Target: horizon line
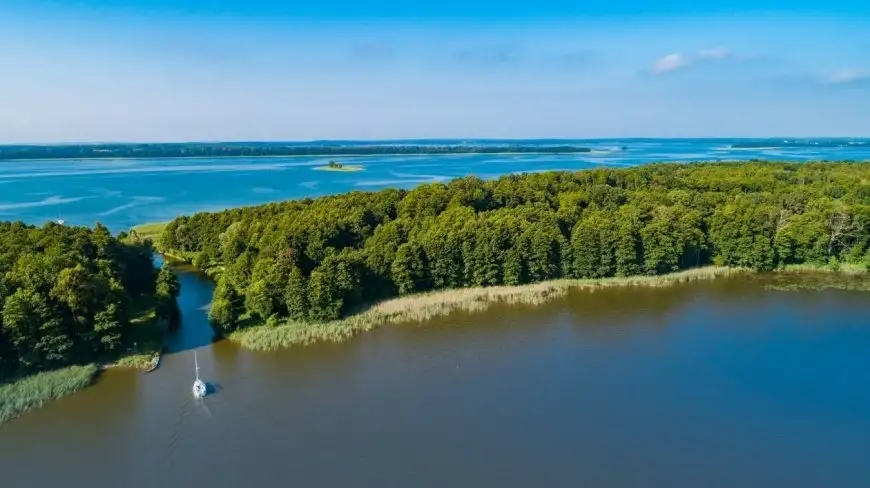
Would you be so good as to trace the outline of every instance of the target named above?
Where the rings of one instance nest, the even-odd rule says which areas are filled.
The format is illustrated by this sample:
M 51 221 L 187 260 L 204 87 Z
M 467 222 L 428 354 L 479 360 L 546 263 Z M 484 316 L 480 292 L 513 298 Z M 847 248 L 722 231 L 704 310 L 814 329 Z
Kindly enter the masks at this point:
M 300 140 L 287 139 L 239 140 L 199 140 L 177 141 L 146 141 L 124 140 L 88 141 L 31 142 L 0 142 L 0 147 L 21 146 L 61 146 L 138 145 L 225 144 L 292 144 L 296 145 L 307 144 L 340 143 L 399 143 L 418 142 L 422 143 L 443 142 L 528 142 L 561 141 L 581 142 L 606 141 L 692 140 L 701 141 L 740 140 L 870 140 L 870 136 L 792 136 L 759 136 L 749 137 L 745 136 L 735 137 L 724 136 L 712 137 L 693 137 L 689 136 L 673 137 L 582 137 L 578 138 L 564 137 L 524 138 L 470 137 L 395 138 L 381 139 L 322 139 Z

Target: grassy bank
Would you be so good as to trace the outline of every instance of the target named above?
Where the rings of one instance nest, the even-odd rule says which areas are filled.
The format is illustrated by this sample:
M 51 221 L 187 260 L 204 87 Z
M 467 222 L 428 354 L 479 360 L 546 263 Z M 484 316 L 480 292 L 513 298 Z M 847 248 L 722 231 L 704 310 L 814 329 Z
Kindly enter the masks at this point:
M 53 371 L 40 373 L 0 385 L 0 425 L 5 422 L 29 410 L 41 407 L 48 402 L 69 395 L 86 387 L 92 383 L 98 371 L 97 365 L 73 366 Z
M 164 257 L 177 262 L 189 265 L 194 261 L 195 253 L 186 253 L 182 251 L 162 249 L 159 245 L 159 238 L 165 228 L 170 222 L 159 222 L 157 223 L 148 223 L 139 225 L 132 227 L 131 231 L 134 231 L 141 239 L 150 238 L 154 244 L 154 249 Z M 223 270 L 223 266 L 217 263 L 214 263 L 202 271 L 208 276 L 213 279 Z
M 149 223 L 138 225 L 132 228 L 139 236 L 144 239 L 149 238 L 156 243 L 160 235 L 169 222 L 159 222 L 155 223 Z
M 409 322 L 421 322 L 457 311 L 481 311 L 496 303 L 537 305 L 565 295 L 571 289 L 591 289 L 634 286 L 661 287 L 686 282 L 711 279 L 745 272 L 744 270 L 724 267 L 704 267 L 661 276 L 643 276 L 589 280 L 559 280 L 512 287 L 508 286 L 462 289 L 439 291 L 388 300 L 377 304 L 365 311 L 341 320 L 321 323 L 309 323 L 287 322 L 276 326 L 256 325 L 237 331 L 230 335 L 230 339 L 249 349 L 258 350 L 272 350 L 297 345 L 305 345 L 323 341 L 339 342 L 347 340 L 361 332 L 368 331 L 386 323 Z

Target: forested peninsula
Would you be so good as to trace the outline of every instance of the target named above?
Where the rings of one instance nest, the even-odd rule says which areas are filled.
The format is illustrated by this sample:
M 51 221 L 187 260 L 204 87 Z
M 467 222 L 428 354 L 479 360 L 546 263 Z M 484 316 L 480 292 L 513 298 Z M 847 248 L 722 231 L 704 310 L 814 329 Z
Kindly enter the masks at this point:
M 126 236 L 113 237 L 106 227 L 98 224 L 92 229 L 49 223 L 42 227 L 29 226 L 19 222 L 1 222 L 0 227 L 0 423 L 28 409 L 87 386 L 98 370 L 97 364 L 121 360 L 122 365 L 136 366 L 162 348 L 162 331 L 177 315 L 178 281 L 169 266 L 155 270 L 151 243 Z
M 632 168 L 511 175 L 487 182 L 472 176 L 406 190 L 350 193 L 178 217 L 165 226 L 157 239 L 157 248 L 188 261 L 216 278 L 217 284 L 210 317 L 217 328 L 251 347 L 268 348 L 323 339 L 340 339 L 389 319 L 416 319 L 451 308 L 472 308 L 487 300 L 534 302 L 572 286 L 645 283 L 649 284 L 719 275 L 737 269 L 768 271 L 796 265 L 866 270 L 870 264 L 870 163 L 734 163 L 654 164 Z
M 239 157 L 296 156 L 403 155 L 493 154 L 570 154 L 591 152 L 590 148 L 566 145 L 492 144 L 359 144 L 333 144 L 232 143 L 143 143 L 137 144 L 30 145 L 14 145 L 0 146 L 0 160 L 80 159 L 147 158 Z

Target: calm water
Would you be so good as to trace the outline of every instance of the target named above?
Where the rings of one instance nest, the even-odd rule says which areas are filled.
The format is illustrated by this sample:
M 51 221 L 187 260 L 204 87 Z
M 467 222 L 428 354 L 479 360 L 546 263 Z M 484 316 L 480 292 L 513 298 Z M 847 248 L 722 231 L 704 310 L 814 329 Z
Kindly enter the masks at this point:
M 284 486 L 448 486 L 745 487 L 749 486 L 870 487 L 870 387 L 870 311 L 864 294 L 843 292 L 773 292 L 744 279 L 658 289 L 583 291 L 539 308 L 501 306 L 482 314 L 456 315 L 425 324 L 385 327 L 344 344 L 315 346 L 267 354 L 246 352 L 225 341 L 208 346 L 211 335 L 201 309 L 208 301 L 211 286 L 195 274 L 182 274 L 184 325 L 161 369 L 149 375 L 110 372 L 94 387 L 0 427 L 0 467 L 4 486 L 25 487 Z M 218 393 L 197 401 L 190 396 L 194 346 L 205 378 L 219 385 Z
M 780 292 L 766 290 L 761 279 L 742 278 L 668 288 L 579 292 L 539 308 L 499 306 L 481 314 L 458 314 L 421 325 L 388 326 L 345 343 L 262 353 L 248 352 L 225 341 L 214 343 L 205 313 L 213 287 L 197 273 L 181 272 L 183 327 L 171 340 L 161 368 L 149 375 L 115 371 L 104 374 L 95 386 L 0 427 L 0 487 L 163 487 L 410 486 L 721 487 L 870 487 L 870 312 L 866 294 L 850 292 Z M 355 188 L 415 184 L 414 174 L 441 178 L 473 172 L 482 175 L 535 169 L 578 168 L 596 164 L 591 157 L 526 158 L 473 157 L 367 159 L 365 173 L 349 174 L 312 172 L 313 159 L 0 163 L 0 206 L 7 216 L 35 222 L 60 216 L 80 224 L 100 220 L 117 229 L 194 210 Z M 205 378 L 217 392 L 199 401 L 190 396 L 195 349 Z M 676 159 L 676 148 L 658 148 L 662 159 Z M 641 162 L 608 160 L 607 165 Z
M 35 223 L 61 219 L 76 225 L 93 225 L 97 220 L 118 231 L 146 222 L 168 220 L 180 214 L 354 190 L 374 190 L 390 187 L 408 188 L 421 183 L 440 181 L 471 174 L 490 179 L 506 173 L 558 170 L 577 170 L 603 166 L 632 166 L 658 161 L 724 160 L 756 158 L 783 160 L 836 159 L 870 160 L 870 144 L 845 148 L 780 148 L 737 150 L 728 148 L 735 140 L 611 140 L 607 141 L 578 141 L 579 145 L 595 148 L 595 152 L 575 155 L 525 155 L 517 156 L 483 155 L 381 157 L 172 159 L 0 162 L 0 220 L 18 219 Z M 328 172 L 313 170 L 331 159 L 365 166 L 362 172 Z

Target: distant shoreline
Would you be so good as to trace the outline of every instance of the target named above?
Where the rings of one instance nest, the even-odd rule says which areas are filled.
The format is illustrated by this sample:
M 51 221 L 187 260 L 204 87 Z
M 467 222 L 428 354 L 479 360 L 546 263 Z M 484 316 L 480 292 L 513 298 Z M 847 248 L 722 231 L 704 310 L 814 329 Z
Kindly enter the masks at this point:
M 0 163 L 9 162 L 50 161 L 83 161 L 140 160 L 186 160 L 209 159 L 239 159 L 243 158 L 256 159 L 284 158 L 321 157 L 332 156 L 336 154 L 307 154 L 303 155 L 280 155 L 234 156 L 158 156 L 136 157 L 69 157 L 47 158 L 23 158 L 7 159 L 0 156 Z M 379 157 L 384 156 L 388 157 L 409 156 L 457 156 L 490 155 L 495 156 L 518 155 L 562 155 L 585 154 L 600 154 L 601 152 L 590 150 L 589 151 L 567 152 L 489 152 L 473 153 L 469 152 L 457 153 L 392 153 L 370 154 L 339 154 L 343 157 Z
M 511 145 L 477 146 L 449 145 L 311 146 L 286 146 L 240 147 L 215 145 L 171 146 L 156 145 L 134 146 L 63 146 L 50 148 L 31 146 L 0 146 L 0 161 L 63 161 L 88 160 L 192 159 L 302 157 L 328 157 L 407 156 L 472 155 L 505 155 L 586 154 L 594 152 L 593 148 L 567 145 L 553 146 Z

